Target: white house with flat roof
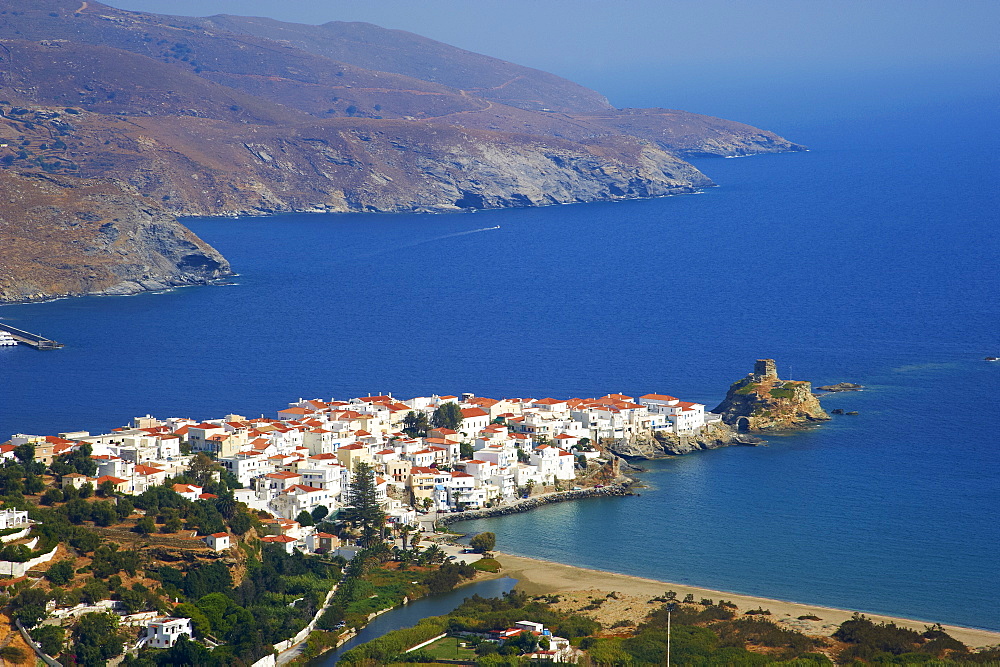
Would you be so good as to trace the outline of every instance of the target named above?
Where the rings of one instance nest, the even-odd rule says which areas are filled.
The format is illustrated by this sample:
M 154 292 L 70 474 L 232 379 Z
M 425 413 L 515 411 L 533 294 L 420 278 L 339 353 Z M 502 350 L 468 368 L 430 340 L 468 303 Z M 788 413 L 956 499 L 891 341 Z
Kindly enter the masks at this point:
M 194 636 L 190 618 L 181 618 L 161 617 L 152 622 L 147 626 L 144 646 L 154 648 L 171 648 L 182 635 Z
M 654 394 L 648 394 L 639 398 L 640 403 L 648 408 L 651 414 L 664 415 L 668 422 L 665 428 L 675 433 L 689 433 L 700 429 L 705 423 L 705 405 L 681 401 L 673 396 Z

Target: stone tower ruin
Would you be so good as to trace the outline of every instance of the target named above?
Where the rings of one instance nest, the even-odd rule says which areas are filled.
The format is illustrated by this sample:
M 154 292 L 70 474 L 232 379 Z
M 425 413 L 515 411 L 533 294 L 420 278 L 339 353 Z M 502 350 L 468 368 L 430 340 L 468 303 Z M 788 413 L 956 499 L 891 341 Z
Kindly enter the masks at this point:
M 755 361 L 753 376 L 756 381 L 761 381 L 767 379 L 778 379 L 775 359 L 760 359 Z

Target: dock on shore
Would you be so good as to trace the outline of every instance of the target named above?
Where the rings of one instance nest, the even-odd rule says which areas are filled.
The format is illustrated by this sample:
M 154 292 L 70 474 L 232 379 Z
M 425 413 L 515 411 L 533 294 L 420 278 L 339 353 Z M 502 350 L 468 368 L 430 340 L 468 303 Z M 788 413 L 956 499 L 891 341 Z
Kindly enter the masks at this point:
M 29 332 L 1 323 L 0 324 L 0 331 L 6 331 L 19 342 L 33 347 L 39 350 L 51 350 L 64 347 L 63 344 Z

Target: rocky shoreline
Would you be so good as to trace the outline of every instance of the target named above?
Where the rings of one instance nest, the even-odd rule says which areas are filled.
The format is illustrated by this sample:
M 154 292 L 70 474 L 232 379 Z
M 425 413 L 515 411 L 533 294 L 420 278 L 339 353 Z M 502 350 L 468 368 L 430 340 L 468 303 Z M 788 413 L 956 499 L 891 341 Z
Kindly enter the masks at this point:
M 650 460 L 683 455 L 698 451 L 708 450 L 731 446 L 757 446 L 766 442 L 752 435 L 738 432 L 732 427 L 720 421 L 707 424 L 698 433 L 693 435 L 658 432 L 651 434 L 643 434 L 632 438 L 619 440 L 608 448 L 612 453 L 627 460 Z
M 437 523 L 444 525 L 449 525 L 456 522 L 494 517 L 526 512 L 544 505 L 585 498 L 615 496 L 621 497 L 634 495 L 630 490 L 631 482 L 600 487 L 594 487 L 560 492 L 523 500 L 512 505 L 453 513 L 448 514 L 438 519 Z

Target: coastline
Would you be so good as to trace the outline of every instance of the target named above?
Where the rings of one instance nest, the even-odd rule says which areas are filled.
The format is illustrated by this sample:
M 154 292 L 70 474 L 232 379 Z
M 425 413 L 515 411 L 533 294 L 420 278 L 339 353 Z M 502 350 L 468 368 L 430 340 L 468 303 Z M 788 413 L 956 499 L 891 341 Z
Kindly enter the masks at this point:
M 600 487 L 587 487 L 574 490 L 549 492 L 522 499 L 518 499 L 510 503 L 503 503 L 496 507 L 445 514 L 434 519 L 435 523 L 445 526 L 460 522 L 496 517 L 519 513 L 528 512 L 544 505 L 598 497 L 621 497 L 633 495 L 629 488 L 637 481 L 630 479 L 626 482 L 618 483 Z
M 759 608 L 770 610 L 769 619 L 792 627 L 808 634 L 830 636 L 842 622 L 850 619 L 856 611 L 733 593 L 569 565 L 560 563 L 499 552 L 495 552 L 495 557 L 502 565 L 502 574 L 518 580 L 516 589 L 535 595 L 588 591 L 617 592 L 633 598 L 651 598 L 673 589 L 681 600 L 688 594 L 693 594 L 696 600 L 706 598 L 731 600 L 742 611 Z M 950 635 L 973 649 L 1000 644 L 1000 632 L 981 629 L 942 624 Z M 888 622 L 922 631 L 933 622 L 861 612 L 876 622 Z M 816 616 L 822 620 L 817 622 L 799 622 L 799 616 Z

